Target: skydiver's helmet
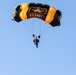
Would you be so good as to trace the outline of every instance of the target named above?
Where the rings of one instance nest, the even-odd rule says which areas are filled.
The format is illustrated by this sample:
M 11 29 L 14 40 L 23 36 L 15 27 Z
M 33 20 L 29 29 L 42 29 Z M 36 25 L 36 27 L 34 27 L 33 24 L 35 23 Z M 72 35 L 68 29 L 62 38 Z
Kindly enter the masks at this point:
M 62 16 L 62 12 L 61 14 L 60 10 L 56 10 L 56 13 L 53 20 L 50 24 L 54 27 L 56 26 L 60 26 L 60 20 Z

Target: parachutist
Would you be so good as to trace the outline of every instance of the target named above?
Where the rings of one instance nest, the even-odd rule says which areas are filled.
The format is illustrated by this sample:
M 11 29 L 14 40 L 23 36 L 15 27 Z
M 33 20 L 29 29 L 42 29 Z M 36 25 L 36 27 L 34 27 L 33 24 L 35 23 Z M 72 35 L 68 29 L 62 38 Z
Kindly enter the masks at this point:
M 55 7 L 47 5 L 48 4 L 34 3 L 28 3 L 30 4 L 26 3 L 22 3 L 24 4 L 21 4 L 15 7 L 15 8 L 12 15 L 12 20 L 13 20 L 19 23 L 20 22 L 24 20 L 26 20 L 32 18 L 37 18 L 42 19 L 47 25 L 47 23 L 52 26 L 55 27 L 56 26 L 60 26 L 61 22 L 60 24 L 61 17 L 62 19 L 62 15 L 61 11 L 56 9 Z M 36 37 L 34 33 L 32 36 L 34 38 L 33 41 L 37 48 L 38 48 L 38 46 L 41 36 L 39 35 L 37 36 Z M 33 29 L 34 31 L 34 26 Z
M 34 40 L 33 41 L 37 48 L 38 48 L 39 38 L 40 40 L 40 34 L 38 37 L 33 34 Z

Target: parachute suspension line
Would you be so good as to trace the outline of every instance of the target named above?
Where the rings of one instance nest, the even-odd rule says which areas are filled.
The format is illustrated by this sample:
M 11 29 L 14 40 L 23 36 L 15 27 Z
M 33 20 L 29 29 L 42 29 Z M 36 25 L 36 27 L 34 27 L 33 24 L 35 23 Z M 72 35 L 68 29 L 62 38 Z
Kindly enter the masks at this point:
M 23 24 L 29 31 L 31 35 L 32 33 L 32 32 L 27 24 L 23 23 Z
M 40 21 L 39 22 L 39 26 L 40 24 L 39 31 L 39 37 L 40 35 L 41 37 L 47 28 L 47 24 L 46 26 L 41 24 L 43 23 Z
M 34 18 L 33 20 L 33 32 L 32 32 L 34 35 L 34 26 L 35 28 L 34 23 Z
M 40 31 L 39 32 L 41 36 L 41 20 L 40 22 Z
M 43 29 L 43 32 L 42 30 L 41 35 L 43 35 L 43 34 L 47 28 L 47 24 Z

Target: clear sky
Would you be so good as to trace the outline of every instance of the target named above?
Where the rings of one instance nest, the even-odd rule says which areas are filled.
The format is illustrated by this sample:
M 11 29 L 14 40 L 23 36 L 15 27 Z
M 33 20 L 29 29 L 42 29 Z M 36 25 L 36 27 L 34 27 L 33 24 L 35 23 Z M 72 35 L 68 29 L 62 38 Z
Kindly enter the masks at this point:
M 76 0 L 0 0 L 0 75 L 76 75 Z M 62 13 L 61 26 L 57 27 L 53 27 L 48 24 L 45 25 L 43 21 L 39 19 L 30 19 L 26 21 L 18 23 L 14 21 L 11 20 L 13 9 L 16 8 L 14 7 L 23 3 L 29 3 L 31 2 L 47 4 L 51 6 L 53 6 L 60 10 Z M 30 29 L 32 31 L 33 22 L 36 27 L 34 32 L 37 34 L 39 33 L 39 28 L 40 24 L 42 26 L 41 30 L 43 30 L 46 26 L 46 29 L 41 37 L 39 45 L 39 49 L 38 47 L 37 49 L 33 43 L 32 32 L 31 34 L 29 30 Z M 29 29 L 28 28 L 29 26 Z

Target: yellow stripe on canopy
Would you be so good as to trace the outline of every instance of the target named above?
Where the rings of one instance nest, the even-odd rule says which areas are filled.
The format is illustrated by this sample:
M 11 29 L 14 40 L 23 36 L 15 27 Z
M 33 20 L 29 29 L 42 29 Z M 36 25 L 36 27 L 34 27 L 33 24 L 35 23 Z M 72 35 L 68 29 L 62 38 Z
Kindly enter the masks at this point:
M 56 12 L 56 8 L 52 7 L 50 7 L 46 17 L 45 19 L 45 23 L 51 23 L 54 18 L 54 16 Z
M 21 11 L 19 15 L 22 20 L 26 20 L 27 18 L 27 12 L 29 7 L 27 3 L 25 3 L 20 6 Z

